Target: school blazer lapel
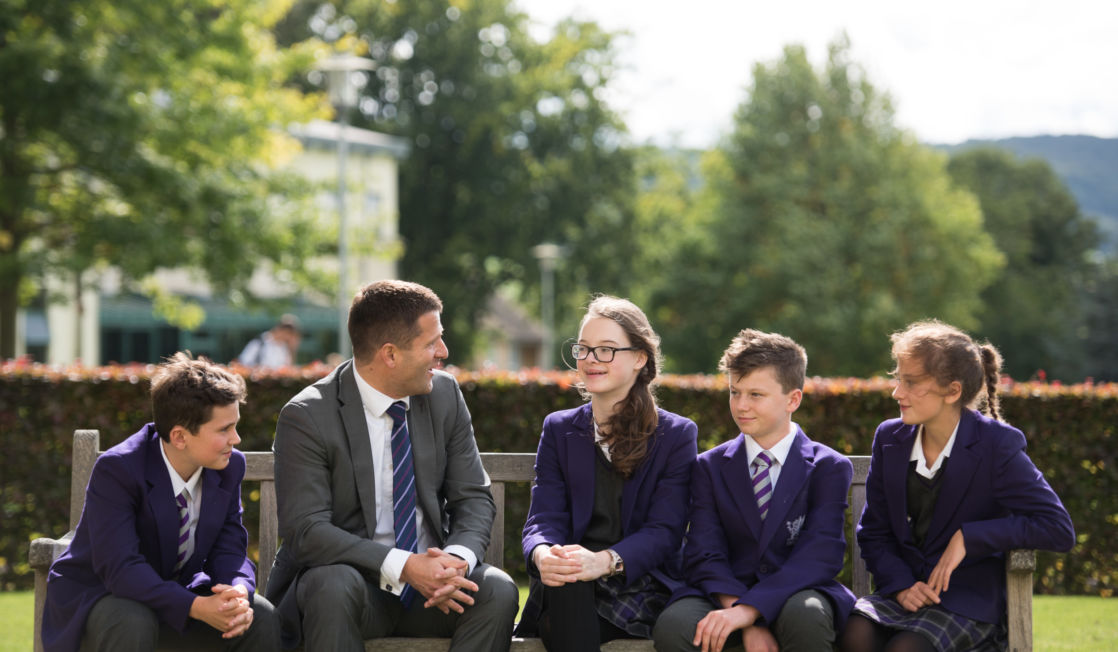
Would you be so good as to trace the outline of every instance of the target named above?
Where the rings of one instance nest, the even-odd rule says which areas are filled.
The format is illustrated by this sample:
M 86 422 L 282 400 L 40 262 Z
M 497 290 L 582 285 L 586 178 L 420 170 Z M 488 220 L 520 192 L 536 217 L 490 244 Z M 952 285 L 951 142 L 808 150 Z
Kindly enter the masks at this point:
M 943 477 L 940 491 L 928 532 L 937 539 L 944 538 L 949 539 L 954 533 L 955 528 L 948 531 L 948 525 L 965 498 L 973 479 L 980 460 L 973 447 L 977 442 L 976 420 L 970 410 L 964 409 L 954 444 L 950 455 L 942 467 Z M 934 541 L 929 539 L 925 547 Z
M 349 366 L 337 375 L 339 411 L 344 428 L 343 435 L 346 439 L 354 472 L 354 480 L 365 524 L 367 537 L 372 538 L 376 531 L 376 511 L 375 488 L 377 479 L 374 467 L 368 429 L 363 406 L 354 376 L 356 372 L 350 361 Z
M 778 480 L 769 505 L 769 510 L 765 519 L 760 540 L 760 548 L 766 549 L 775 535 L 785 529 L 784 523 L 795 500 L 802 490 L 814 465 L 814 459 L 805 434 L 797 427 L 795 439 L 781 468 Z
M 915 427 L 906 425 L 899 428 L 894 442 L 882 446 L 882 457 L 884 481 L 885 496 L 890 521 L 899 540 L 911 544 L 913 539 L 907 516 L 907 478 L 909 459 L 915 439 Z
M 149 439 L 146 444 L 145 464 L 148 492 L 145 497 L 147 506 L 156 526 L 155 534 L 158 538 L 161 561 L 159 570 L 162 577 L 167 578 L 172 577 L 177 556 L 179 521 L 178 510 L 175 506 L 170 477 L 159 449 L 160 439 L 156 433 L 153 439 Z
M 726 449 L 723 454 L 724 462 L 722 469 L 722 476 L 726 492 L 728 492 L 751 533 L 760 541 L 762 533 L 762 523 L 752 488 L 751 475 L 747 451 L 743 434 L 739 434 Z
M 194 554 L 192 558 L 202 552 L 205 556 L 213 546 L 224 520 L 231 497 L 230 493 L 220 486 L 220 478 L 218 472 L 211 469 L 204 469 L 198 483 L 202 484 L 202 492 L 203 500 L 200 506 L 199 519 L 195 532 L 195 541 Z
M 595 471 L 597 462 L 595 458 L 591 406 L 587 404 L 576 413 L 563 437 L 565 452 L 563 468 L 567 478 L 570 491 L 572 535 L 576 541 L 584 535 L 592 513 L 595 487 Z

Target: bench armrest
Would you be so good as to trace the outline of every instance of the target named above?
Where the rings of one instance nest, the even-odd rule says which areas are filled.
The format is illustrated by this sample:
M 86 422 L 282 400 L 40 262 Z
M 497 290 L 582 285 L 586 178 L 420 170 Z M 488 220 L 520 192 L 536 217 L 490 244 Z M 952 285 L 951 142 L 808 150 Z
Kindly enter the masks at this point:
M 34 651 L 39 652 L 43 649 L 40 635 L 43 609 L 45 602 L 46 585 L 47 577 L 50 566 L 67 548 L 74 535 L 72 530 L 59 539 L 37 538 L 31 542 L 29 553 L 29 563 L 34 572 L 34 583 L 35 587 L 34 596 Z
M 1036 555 L 1034 550 L 1019 549 L 1008 552 L 1006 562 L 1007 606 L 1007 621 L 1009 650 L 1013 652 L 1022 652 L 1033 649 L 1032 624 L 1032 598 L 1033 576 L 1036 566 Z

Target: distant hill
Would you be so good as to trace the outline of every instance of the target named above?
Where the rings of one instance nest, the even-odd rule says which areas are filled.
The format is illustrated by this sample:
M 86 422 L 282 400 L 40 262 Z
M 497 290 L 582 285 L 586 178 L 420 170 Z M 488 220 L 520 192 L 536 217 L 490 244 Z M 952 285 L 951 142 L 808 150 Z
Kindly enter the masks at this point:
M 1046 160 L 1058 176 L 1062 179 L 1078 202 L 1083 213 L 1097 219 L 1104 238 L 1103 249 L 1112 253 L 1118 251 L 1118 138 L 1107 139 L 1090 136 L 1038 136 L 987 140 L 969 140 L 957 145 L 934 145 L 939 149 L 952 152 L 984 146 L 994 146 L 1010 151 L 1022 158 L 1040 158 Z

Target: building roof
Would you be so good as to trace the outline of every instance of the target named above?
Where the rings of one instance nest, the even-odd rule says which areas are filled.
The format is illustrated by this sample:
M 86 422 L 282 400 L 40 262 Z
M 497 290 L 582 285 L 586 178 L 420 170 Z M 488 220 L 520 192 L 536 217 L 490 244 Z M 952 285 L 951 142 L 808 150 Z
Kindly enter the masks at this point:
M 410 154 L 410 144 L 406 139 L 348 125 L 345 129 L 345 139 L 348 147 L 353 151 L 368 154 L 387 153 L 398 159 L 405 159 Z M 338 123 L 318 120 L 292 126 L 289 131 L 307 147 L 320 147 L 334 149 L 337 145 L 340 130 Z

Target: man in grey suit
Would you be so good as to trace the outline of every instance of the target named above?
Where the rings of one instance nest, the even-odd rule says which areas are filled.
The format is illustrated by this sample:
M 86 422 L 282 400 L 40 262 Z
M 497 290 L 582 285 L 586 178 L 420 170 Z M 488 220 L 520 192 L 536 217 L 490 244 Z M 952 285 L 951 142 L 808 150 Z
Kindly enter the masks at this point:
M 480 562 L 488 544 L 495 507 L 474 437 L 469 413 L 455 378 L 436 368 L 449 353 L 442 339 L 441 300 L 425 286 L 401 281 L 378 281 L 361 288 L 350 307 L 348 327 L 355 355 L 324 378 L 300 392 L 281 410 L 274 445 L 275 474 L 281 544 L 265 593 L 281 613 L 285 647 L 304 641 L 307 651 L 362 651 L 364 639 L 391 636 L 452 637 L 452 651 L 508 651 L 518 602 L 517 587 L 505 572 Z

